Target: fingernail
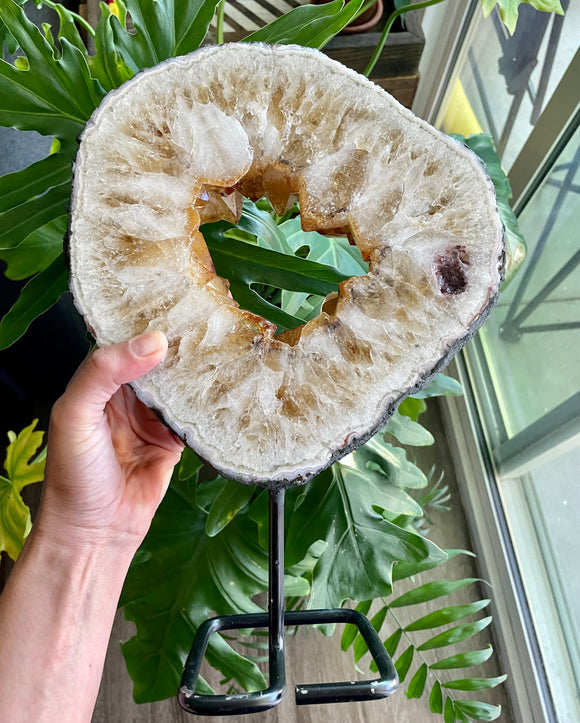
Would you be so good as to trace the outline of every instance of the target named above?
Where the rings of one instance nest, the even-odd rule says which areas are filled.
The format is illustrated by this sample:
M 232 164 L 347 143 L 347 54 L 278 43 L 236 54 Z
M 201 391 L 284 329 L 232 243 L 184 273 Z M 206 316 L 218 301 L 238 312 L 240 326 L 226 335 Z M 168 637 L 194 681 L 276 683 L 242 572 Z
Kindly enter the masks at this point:
M 129 347 L 132 353 L 136 357 L 145 357 L 157 352 L 161 349 L 162 343 L 160 332 L 148 332 L 131 339 L 129 343 Z

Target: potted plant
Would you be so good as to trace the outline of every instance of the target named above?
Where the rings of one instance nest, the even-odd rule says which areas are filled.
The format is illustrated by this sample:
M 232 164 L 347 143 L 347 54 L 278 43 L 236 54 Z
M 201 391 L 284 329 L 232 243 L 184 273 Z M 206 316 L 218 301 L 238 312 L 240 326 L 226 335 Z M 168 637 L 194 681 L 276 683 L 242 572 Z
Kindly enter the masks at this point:
M 490 624 L 489 616 L 464 622 L 489 604 L 479 598 L 460 608 L 448 605 L 445 596 L 474 582 L 470 579 L 427 582 L 399 595 L 398 582 L 437 568 L 462 551 L 440 549 L 425 536 L 429 508 L 444 510 L 447 505 L 445 486 L 411 462 L 407 448 L 432 443 L 432 437 L 418 421 L 428 396 L 461 392 L 456 381 L 440 375 L 427 390 L 405 400 L 383 433 L 354 453 L 352 467 L 335 465 L 304 487 L 288 491 L 289 537 L 287 563 L 289 606 L 302 604 L 308 596 L 312 605 L 340 606 L 349 598 L 366 612 L 377 599 L 373 625 L 388 628 L 385 641 L 409 697 L 429 696 L 430 709 L 450 720 L 493 720 L 500 714 L 497 706 L 463 698 L 454 691 L 474 691 L 498 685 L 504 677 L 459 677 L 449 683 L 437 678 L 437 670 L 467 667 L 489 659 L 491 649 L 463 651 L 450 656 L 444 649 L 447 645 L 467 640 Z M 23 52 L 14 64 L 0 62 L 0 124 L 55 137 L 51 154 L 30 167 L 0 179 L 0 207 L 4 223 L 2 259 L 28 281 L 18 299 L 0 323 L 0 346 L 4 348 L 20 339 L 34 319 L 50 308 L 67 288 L 67 267 L 62 251 L 76 137 L 104 95 L 140 70 L 169 57 L 193 51 L 201 44 L 217 9 L 217 38 L 223 38 L 223 5 L 216 0 L 176 0 L 168 13 L 162 1 L 118 0 L 103 9 L 96 30 L 78 15 L 49 0 L 44 1 L 58 14 L 59 28 L 38 30 L 14 0 L 5 0 L 0 10 L 6 38 Z M 206 469 L 192 451 L 186 451 L 174 474 L 172 485 L 132 566 L 121 601 L 127 617 L 137 624 L 137 635 L 123 646 L 138 702 L 174 696 L 183 660 L 196 628 L 213 609 L 223 613 L 255 610 L 254 596 L 267 588 L 267 509 L 263 490 L 236 485 Z M 14 558 L 30 527 L 30 515 L 19 494 L 23 487 L 40 479 L 42 471 L 41 439 L 32 424 L 10 440 L 5 476 L 0 478 L 0 519 L 11 521 L 0 533 L 1 544 Z M 250 40 L 324 46 L 364 7 L 362 0 L 336 0 L 322 6 L 301 6 L 251 35 Z M 329 253 L 322 236 L 305 238 L 294 212 L 280 218 L 262 204 L 247 204 L 238 227 L 229 229 L 230 237 L 253 248 L 284 245 L 294 254 L 308 247 L 311 262 Z M 211 662 L 239 687 L 252 690 L 262 687 L 265 679 L 255 659 L 241 655 L 223 638 L 210 648 Z M 395 610 L 436 599 L 441 603 L 436 611 L 403 627 Z M 339 240 L 333 246 L 334 265 L 352 275 L 353 256 L 350 247 Z M 383 483 L 380 497 L 372 499 L 360 493 L 371 464 Z M 247 287 L 254 283 L 253 268 L 232 263 L 227 274 Z M 505 200 L 509 188 L 498 163 L 487 163 L 499 194 Z M 342 641 L 344 649 L 353 647 L 357 661 L 365 652 L 364 643 L 347 629 Z M 419 644 L 411 635 L 418 630 L 430 630 L 446 622 L 453 626 Z M 288 294 L 282 301 L 288 309 L 308 306 L 309 300 Z M 493 162 L 492 150 L 483 138 L 469 142 Z M 212 571 L 219 567 L 232 583 L 232 587 L 221 586 Z M 422 658 L 426 646 L 440 652 L 434 663 Z M 91 38 L 95 52 L 88 52 L 81 30 Z M 503 212 L 517 239 L 507 202 Z M 167 590 L 171 590 L 172 605 L 167 605 Z

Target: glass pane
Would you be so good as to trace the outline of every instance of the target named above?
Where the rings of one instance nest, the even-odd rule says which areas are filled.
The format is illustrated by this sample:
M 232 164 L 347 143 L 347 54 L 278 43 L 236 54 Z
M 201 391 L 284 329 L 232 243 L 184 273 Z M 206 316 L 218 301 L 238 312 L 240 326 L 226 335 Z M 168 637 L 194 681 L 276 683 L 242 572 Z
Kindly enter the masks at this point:
M 520 228 L 528 244 L 528 256 L 514 280 L 500 296 L 500 301 L 479 336 L 505 430 L 497 432 L 510 439 L 566 402 L 580 387 L 580 257 L 578 238 L 580 223 L 580 127 L 564 149 L 555 165 L 520 216 Z
M 580 132 L 578 112 L 554 163 L 519 216 L 520 229 L 528 245 L 528 257 L 476 338 L 466 349 L 468 366 L 496 473 L 497 486 L 550 691 L 559 723 L 580 722 L 580 579 L 575 570 L 580 554 L 577 515 L 580 504 L 580 269 Z M 464 52 L 455 83 L 438 121 L 444 131 L 467 135 L 484 131 L 493 137 L 505 170 L 509 171 L 553 95 L 550 111 L 561 107 L 565 90 L 558 84 L 577 55 L 580 38 L 580 2 L 567 2 L 565 18 L 537 12 L 529 4 L 519 4 L 520 18 L 513 38 L 502 26 L 497 8 L 488 19 L 478 16 Z M 576 87 L 571 104 L 580 103 L 580 86 Z M 557 138 L 563 128 L 550 128 L 550 137 Z
M 580 308 L 580 139 L 579 114 L 575 121 L 576 127 L 551 169 L 520 215 L 520 226 L 529 246 L 528 258 L 508 288 L 500 296 L 500 301 L 468 352 L 497 471 L 497 484 L 554 704 L 560 723 L 580 720 L 580 584 L 576 569 L 580 555 L 577 515 L 580 503 Z
M 577 483 L 580 458 L 580 438 L 569 449 L 552 456 L 532 471 L 518 478 L 499 479 L 499 488 L 508 521 L 516 555 L 527 597 L 531 601 L 530 610 L 539 643 L 555 709 L 561 723 L 580 720 L 580 582 L 576 567 L 580 558 L 580 537 L 577 533 L 576 510 L 580 509 L 580 487 Z
M 509 171 L 579 46 L 580 3 L 564 0 L 561 5 L 567 9 L 564 17 L 536 11 L 525 3 L 519 4 L 519 19 L 514 35 L 510 37 L 502 23 L 496 8 L 486 20 L 481 14 L 477 19 L 472 38 L 458 73 L 458 77 L 447 105 L 440 117 L 441 130 L 467 135 L 484 131 L 493 137 L 505 170 Z

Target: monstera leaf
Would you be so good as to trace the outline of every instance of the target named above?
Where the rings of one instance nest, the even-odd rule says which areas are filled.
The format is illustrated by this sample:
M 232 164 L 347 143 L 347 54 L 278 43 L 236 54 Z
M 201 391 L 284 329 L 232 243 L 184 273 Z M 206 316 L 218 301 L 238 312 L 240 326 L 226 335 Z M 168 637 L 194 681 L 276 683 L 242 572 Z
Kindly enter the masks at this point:
M 137 624 L 137 635 L 122 646 L 129 672 L 135 682 L 134 697 L 139 703 L 173 696 L 178 686 L 183 666 L 197 627 L 215 612 L 222 614 L 255 612 L 261 609 L 251 600 L 255 595 L 266 590 L 268 585 L 268 554 L 258 543 L 255 523 L 245 515 L 232 516 L 229 524 L 212 527 L 212 537 L 205 534 L 211 502 L 217 499 L 228 482 L 221 478 L 200 484 L 196 476 L 201 464 L 192 463 L 193 453 L 188 452 L 174 474 L 171 486 L 155 517 L 151 528 L 130 569 L 120 603 L 125 609 L 125 616 Z M 220 635 L 212 635 L 207 653 L 209 663 L 246 690 L 256 690 L 265 687 L 265 681 L 256 663 L 239 655 Z M 287 575 L 284 584 L 289 595 L 306 595 L 310 591 L 307 579 Z

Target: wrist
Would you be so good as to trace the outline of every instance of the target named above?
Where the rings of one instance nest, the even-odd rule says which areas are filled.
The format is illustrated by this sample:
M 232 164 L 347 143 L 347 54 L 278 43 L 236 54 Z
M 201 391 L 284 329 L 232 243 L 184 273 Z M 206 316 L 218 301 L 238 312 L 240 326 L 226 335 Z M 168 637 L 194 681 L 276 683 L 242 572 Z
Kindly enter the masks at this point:
M 31 542 L 47 551 L 57 552 L 66 558 L 68 552 L 73 559 L 99 559 L 115 561 L 115 564 L 122 564 L 125 573 L 142 540 L 140 536 L 125 532 L 112 529 L 106 526 L 95 527 L 79 525 L 71 521 L 68 516 L 58 514 L 54 512 L 47 506 L 41 505 L 30 534 Z
M 78 539 L 67 539 L 63 529 L 57 534 L 36 522 L 7 582 L 0 605 L 0 629 L 2 633 L 2 655 L 0 659 L 0 719 L 17 722 L 33 720 L 41 722 L 90 720 L 98 689 L 112 624 L 126 573 L 132 559 L 132 547 L 111 545 L 100 539 L 85 540 L 79 544 Z M 14 661 L 21 661 L 26 674 L 13 672 Z M 77 700 L 73 711 L 70 700 Z M 34 696 L 30 699 L 30 690 L 34 690 Z

